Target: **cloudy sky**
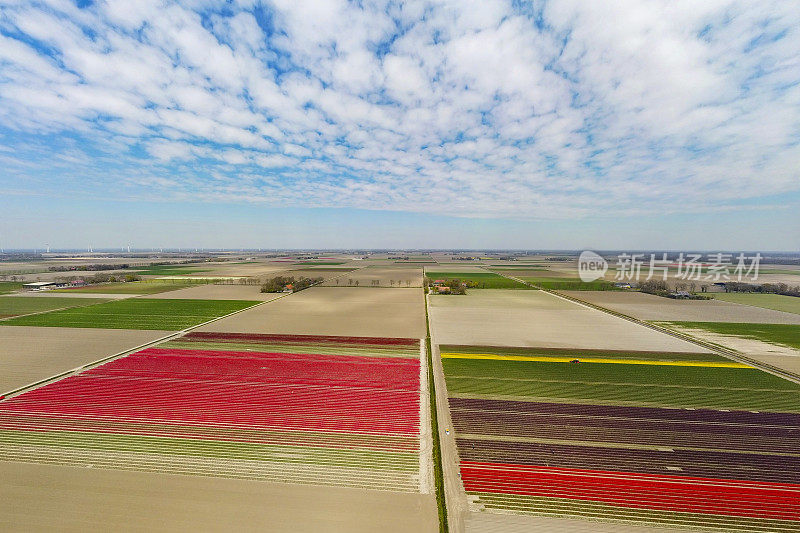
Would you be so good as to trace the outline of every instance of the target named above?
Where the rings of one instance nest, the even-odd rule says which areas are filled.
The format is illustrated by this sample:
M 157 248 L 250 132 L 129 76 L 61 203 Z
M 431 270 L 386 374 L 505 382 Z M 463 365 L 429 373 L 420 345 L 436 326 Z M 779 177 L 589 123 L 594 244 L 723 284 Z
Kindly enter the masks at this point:
M 0 1 L 0 211 L 0 246 L 112 244 L 230 246 L 319 246 L 674 247 L 800 250 L 800 12 L 795 1 L 656 0 L 535 2 L 479 0 L 397 2 L 320 0 L 228 1 L 80 0 Z

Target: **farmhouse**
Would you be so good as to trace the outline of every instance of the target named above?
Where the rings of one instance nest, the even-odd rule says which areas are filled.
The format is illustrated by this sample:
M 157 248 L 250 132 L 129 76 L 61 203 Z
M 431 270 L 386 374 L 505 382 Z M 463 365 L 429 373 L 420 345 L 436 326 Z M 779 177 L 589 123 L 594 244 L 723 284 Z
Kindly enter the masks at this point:
M 23 284 L 23 288 L 27 290 L 36 290 L 34 291 L 42 290 L 46 290 L 60 287 L 65 284 L 53 282 L 32 282 L 30 283 Z

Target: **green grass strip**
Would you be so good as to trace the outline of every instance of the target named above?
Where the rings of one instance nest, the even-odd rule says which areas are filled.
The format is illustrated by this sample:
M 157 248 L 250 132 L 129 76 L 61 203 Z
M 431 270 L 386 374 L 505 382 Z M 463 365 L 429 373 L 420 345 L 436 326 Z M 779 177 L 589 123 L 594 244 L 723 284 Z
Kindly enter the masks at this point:
M 434 378 L 432 349 L 430 331 L 430 325 L 428 313 L 426 304 L 426 344 L 428 376 L 431 419 L 431 427 L 433 446 L 434 477 L 436 498 L 439 517 L 439 527 L 440 533 L 446 533 L 449 531 L 444 486 L 443 472 L 436 400 L 436 390 Z

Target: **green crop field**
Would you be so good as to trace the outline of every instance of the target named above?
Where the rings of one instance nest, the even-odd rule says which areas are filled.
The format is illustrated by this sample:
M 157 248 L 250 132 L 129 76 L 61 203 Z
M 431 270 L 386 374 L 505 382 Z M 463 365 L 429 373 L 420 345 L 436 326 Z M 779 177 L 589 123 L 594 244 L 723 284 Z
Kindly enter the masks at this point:
M 0 317 L 7 317 L 73 307 L 79 307 L 106 302 L 106 299 L 96 298 L 44 297 L 7 296 L 5 297 L 0 297 Z
M 458 359 L 445 359 L 443 363 L 447 375 L 503 384 L 507 382 L 560 382 L 617 385 L 647 385 L 744 389 L 761 389 L 794 390 L 800 393 L 800 385 L 754 368 L 732 368 L 610 363 L 583 363 Z
M 135 270 L 135 273 L 141 275 L 181 275 L 197 273 L 208 272 L 210 269 L 195 266 L 179 265 L 157 265 Z
M 800 325 L 786 324 L 729 323 L 725 322 L 665 322 L 663 324 L 696 329 L 702 329 L 710 332 L 758 340 L 769 343 L 785 345 L 793 348 L 800 349 Z
M 166 280 L 164 281 L 147 281 L 116 283 L 108 283 L 65 289 L 57 289 L 50 292 L 63 293 L 71 293 L 75 292 L 99 294 L 155 294 L 194 286 L 200 283 L 208 283 L 205 280 L 201 281 Z
M 79 308 L 74 308 L 23 317 L 13 318 L 0 323 L 4 325 L 91 328 L 163 330 L 180 330 L 250 306 L 260 302 L 233 300 L 182 300 L 132 298 Z
M 734 303 L 793 313 L 800 314 L 800 298 L 789 296 L 773 294 L 747 293 L 715 293 L 711 295 L 716 299 Z
M 448 391 L 451 395 L 468 397 L 533 399 L 549 401 L 583 401 L 614 404 L 693 408 L 735 409 L 800 412 L 800 385 L 756 369 L 744 368 L 720 368 L 602 363 L 560 363 L 524 361 L 482 360 L 442 358 Z
M 474 288 L 489 289 L 527 289 L 531 288 L 521 283 L 490 272 L 457 272 L 435 271 L 426 271 L 425 274 L 429 279 L 456 279 L 478 283 L 479 287 Z
M 578 290 L 593 291 L 618 290 L 611 282 L 603 280 L 598 280 L 590 282 L 584 282 L 577 278 L 535 277 L 522 276 L 519 278 L 529 283 L 532 283 L 542 288 L 552 290 Z
M 8 282 L 2 281 L 4 282 L 0 282 L 0 294 L 8 294 L 18 290 L 22 288 L 23 282 Z

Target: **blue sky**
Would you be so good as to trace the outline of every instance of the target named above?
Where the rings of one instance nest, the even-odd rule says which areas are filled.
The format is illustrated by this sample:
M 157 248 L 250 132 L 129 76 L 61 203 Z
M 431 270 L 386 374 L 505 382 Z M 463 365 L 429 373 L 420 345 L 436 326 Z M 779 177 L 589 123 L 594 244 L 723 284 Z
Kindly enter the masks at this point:
M 426 2 L 252 1 L 0 1 L 0 8 L 0 245 L 7 247 L 115 245 L 128 241 L 140 246 L 613 248 L 800 249 L 800 11 L 794 1 L 738 1 L 508 2 L 491 0 Z

